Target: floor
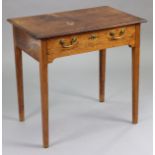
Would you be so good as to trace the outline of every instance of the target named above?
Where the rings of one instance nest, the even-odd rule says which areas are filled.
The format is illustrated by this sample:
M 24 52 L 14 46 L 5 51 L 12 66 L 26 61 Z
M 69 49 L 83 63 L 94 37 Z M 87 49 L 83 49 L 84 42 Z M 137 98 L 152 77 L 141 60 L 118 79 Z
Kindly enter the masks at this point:
M 144 64 L 145 54 L 143 55 L 145 48 L 143 46 L 142 57 L 142 63 L 140 73 L 141 77 L 140 82 L 140 95 L 139 120 L 139 124 L 134 125 L 131 122 L 131 53 L 129 47 L 122 47 L 108 50 L 107 57 L 106 91 L 106 98 L 104 103 L 98 103 L 98 54 L 97 52 L 59 59 L 49 66 L 49 114 L 50 134 L 49 138 L 50 142 L 50 146 L 47 150 L 42 148 L 41 121 L 40 101 L 39 80 L 39 74 L 38 63 L 31 58 L 24 54 L 24 78 L 25 108 L 26 120 L 22 123 L 18 121 L 17 101 L 16 92 L 15 72 L 13 54 L 10 50 L 12 57 L 5 61 L 3 65 L 3 149 L 3 155 L 29 155 L 33 154 L 40 155 L 44 154 L 49 155 L 133 155 L 152 155 L 152 102 L 152 70 L 151 65 Z

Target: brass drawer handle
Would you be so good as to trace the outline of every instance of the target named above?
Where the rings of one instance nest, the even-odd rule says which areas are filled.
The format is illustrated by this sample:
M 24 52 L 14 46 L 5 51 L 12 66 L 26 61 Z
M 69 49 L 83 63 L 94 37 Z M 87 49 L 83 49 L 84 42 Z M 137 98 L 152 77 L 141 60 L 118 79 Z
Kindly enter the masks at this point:
M 70 44 L 67 44 L 64 39 L 61 39 L 59 42 L 60 45 L 64 48 L 70 48 L 77 44 L 78 42 L 76 37 L 73 37 L 70 42 Z
M 89 38 L 90 40 L 94 40 L 98 38 L 96 34 L 92 34 Z
M 115 31 L 110 31 L 108 34 L 108 38 L 111 40 L 118 40 L 124 38 L 125 34 L 125 28 L 122 28 L 119 33 L 119 37 L 118 35 L 117 37 Z

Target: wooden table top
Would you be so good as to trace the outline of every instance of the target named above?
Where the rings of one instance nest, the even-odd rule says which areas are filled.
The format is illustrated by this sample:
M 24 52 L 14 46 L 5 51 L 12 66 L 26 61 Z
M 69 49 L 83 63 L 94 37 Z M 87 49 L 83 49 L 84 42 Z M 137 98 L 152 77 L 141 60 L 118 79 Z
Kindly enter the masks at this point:
M 38 39 L 42 39 L 51 38 L 55 37 L 81 33 L 94 31 L 122 26 L 130 25 L 138 23 L 146 22 L 146 20 L 126 13 L 110 7 L 106 6 L 101 6 L 103 7 L 90 8 L 65 12 L 48 14 L 33 16 L 18 18 L 7 19 L 10 22 L 15 26 L 21 28 L 34 37 Z

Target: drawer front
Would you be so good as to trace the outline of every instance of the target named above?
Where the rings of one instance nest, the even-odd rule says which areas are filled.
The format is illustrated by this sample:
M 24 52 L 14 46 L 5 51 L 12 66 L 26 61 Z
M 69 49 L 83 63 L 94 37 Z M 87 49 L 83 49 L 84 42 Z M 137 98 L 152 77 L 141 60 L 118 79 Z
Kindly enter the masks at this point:
M 134 25 L 132 26 L 122 27 L 118 28 L 110 29 L 102 31 L 98 31 L 81 34 L 77 35 L 61 37 L 47 40 L 47 44 L 48 60 L 50 63 L 54 59 L 58 57 L 61 57 L 71 55 L 88 52 L 102 49 L 109 48 L 117 46 L 128 45 L 134 46 L 135 42 L 135 27 Z

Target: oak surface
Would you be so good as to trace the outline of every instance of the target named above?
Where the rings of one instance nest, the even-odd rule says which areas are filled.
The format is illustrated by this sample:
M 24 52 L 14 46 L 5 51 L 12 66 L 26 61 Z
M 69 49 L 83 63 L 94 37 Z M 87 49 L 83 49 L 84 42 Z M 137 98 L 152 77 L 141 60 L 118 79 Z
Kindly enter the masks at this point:
M 105 79 L 106 73 L 105 75 L 106 69 L 106 49 L 102 49 L 104 50 L 100 50 L 99 53 L 99 100 L 100 102 L 104 102 L 105 100 Z
M 18 103 L 19 119 L 20 121 L 24 121 L 25 117 L 24 112 L 24 95 L 23 80 L 23 70 L 22 55 L 22 51 L 17 45 L 17 41 L 15 33 L 15 29 L 13 29 L 14 46 L 15 61 L 16 73 L 16 77 L 17 89 Z
M 16 71 L 17 88 L 18 102 L 19 119 L 20 121 L 24 121 L 25 118 L 24 113 L 24 97 L 23 82 L 23 74 L 22 59 L 22 52 L 20 48 L 19 50 L 19 48 L 15 46 L 14 49 L 15 53 L 15 57 Z
M 41 41 L 39 40 L 37 40 L 24 31 L 14 26 L 13 28 L 14 30 L 14 38 L 16 38 L 16 46 L 17 46 L 26 53 L 32 57 L 36 60 L 39 61 L 39 53 L 41 50 Z
M 51 62 L 56 58 L 72 55 L 84 53 L 98 50 L 102 49 L 115 47 L 118 46 L 129 45 L 133 47 L 135 43 L 135 25 L 131 25 L 133 26 L 128 26 L 116 28 L 114 28 L 106 30 L 95 31 L 82 34 L 66 36 L 64 37 L 58 37 L 50 39 L 47 40 L 47 48 L 48 58 L 48 62 Z M 70 43 L 70 40 L 74 37 L 78 38 L 77 39 L 77 44 L 70 48 L 63 48 L 60 43 L 61 38 L 62 39 L 68 44 Z M 116 36 L 119 36 L 119 32 L 120 32 L 123 27 L 125 30 L 124 36 L 122 38 L 115 40 L 109 39 L 109 33 L 114 31 L 116 34 Z M 92 40 L 91 38 L 90 40 L 91 35 L 96 35 L 97 38 Z
M 135 43 L 136 41 L 135 47 L 132 47 L 132 120 L 134 124 L 138 123 L 138 105 L 139 89 L 139 72 L 140 56 L 140 24 L 137 24 L 136 26 L 136 30 L 135 34 L 136 32 Z
M 48 128 L 48 69 L 47 56 L 45 48 L 46 50 L 46 43 L 47 42 L 43 41 L 41 43 L 41 48 L 42 50 L 40 52 L 40 60 L 39 64 L 40 70 L 40 82 L 41 98 L 42 114 L 42 124 L 43 140 L 43 144 L 44 148 L 47 148 L 49 144 L 49 138 L 48 140 L 49 135 Z
M 93 31 L 105 29 L 118 27 L 121 26 L 132 25 L 138 23 L 146 22 L 146 20 L 126 13 L 110 7 L 108 6 L 104 6 L 100 7 L 92 8 L 77 10 L 59 13 L 55 13 L 42 15 L 28 17 L 16 18 L 8 19 L 9 23 L 10 22 L 17 27 L 21 28 L 34 37 L 38 39 L 52 38 L 55 37 L 67 35 L 76 34 Z

